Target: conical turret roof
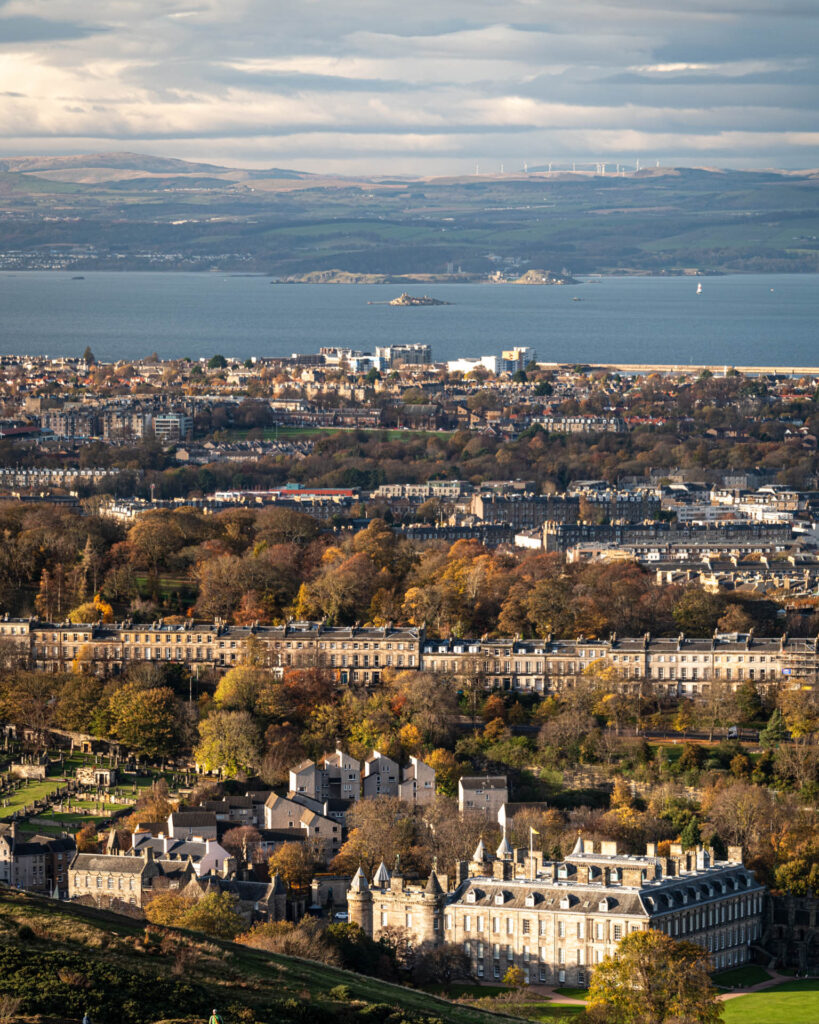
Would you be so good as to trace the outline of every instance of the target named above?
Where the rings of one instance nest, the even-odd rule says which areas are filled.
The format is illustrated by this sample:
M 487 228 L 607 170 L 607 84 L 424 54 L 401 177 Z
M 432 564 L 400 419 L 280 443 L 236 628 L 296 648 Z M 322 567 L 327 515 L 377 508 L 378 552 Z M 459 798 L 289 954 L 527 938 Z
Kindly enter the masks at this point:
M 383 860 L 382 860 L 377 869 L 373 877 L 373 884 L 379 886 L 385 886 L 389 884 L 391 876 Z
M 443 890 L 438 879 L 437 873 L 433 869 L 430 875 L 425 889 L 425 893 L 431 895 L 442 895 Z
M 473 862 L 482 862 L 486 860 L 487 856 L 486 847 L 482 838 L 481 837 L 472 858 Z
M 359 867 L 351 882 L 350 891 L 355 892 L 364 892 L 369 891 L 369 886 L 365 875 L 360 867 Z
M 496 852 L 496 857 L 499 859 L 504 859 L 511 858 L 513 854 L 512 848 L 508 841 L 505 832 Z

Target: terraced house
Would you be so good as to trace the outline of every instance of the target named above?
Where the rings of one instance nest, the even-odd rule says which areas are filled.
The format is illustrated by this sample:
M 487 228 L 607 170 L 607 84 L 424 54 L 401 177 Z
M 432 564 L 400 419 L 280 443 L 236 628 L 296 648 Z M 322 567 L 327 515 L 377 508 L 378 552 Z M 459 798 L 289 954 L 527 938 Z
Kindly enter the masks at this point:
M 641 856 L 621 854 L 615 842 L 592 843 L 579 837 L 572 853 L 562 862 L 547 861 L 539 851 L 512 850 L 505 837 L 493 858 L 480 841 L 471 862 L 458 864 L 452 889 L 434 871 L 425 884 L 413 884 L 381 865 L 370 884 L 359 869 L 348 892 L 349 918 L 377 940 L 387 929 L 403 931 L 413 944 L 436 948 L 446 945 L 462 946 L 476 978 L 501 979 L 510 965 L 520 966 L 527 982 L 586 986 L 596 964 L 615 951 L 619 941 L 629 932 L 656 929 L 697 944 L 707 951 L 716 970 L 746 963 L 761 935 L 766 891 L 742 864 L 740 848 L 729 848 L 727 861 L 715 861 L 712 849 L 685 850 L 672 844 L 670 856 L 660 856 L 652 843 Z
M 524 639 L 520 638 L 429 639 L 423 627 L 338 627 L 319 622 L 291 622 L 278 626 L 232 626 L 220 621 L 172 623 L 53 624 L 33 619 L 0 619 L 0 664 L 16 664 L 51 672 L 67 671 L 76 663 L 101 674 L 118 674 L 134 662 L 186 664 L 194 672 L 205 669 L 226 670 L 242 662 L 249 645 L 254 645 L 269 667 L 320 667 L 332 671 L 341 685 L 377 686 L 385 669 L 426 671 L 451 676 L 459 687 L 473 681 L 483 688 L 547 694 L 560 691 L 597 667 L 611 667 L 626 689 L 647 684 L 664 695 L 705 695 L 714 680 L 735 686 L 746 679 L 767 687 L 786 685 L 796 679 L 815 685 L 819 677 L 819 638 L 757 637 L 752 633 L 726 633 L 707 638 L 646 636 L 635 638 Z

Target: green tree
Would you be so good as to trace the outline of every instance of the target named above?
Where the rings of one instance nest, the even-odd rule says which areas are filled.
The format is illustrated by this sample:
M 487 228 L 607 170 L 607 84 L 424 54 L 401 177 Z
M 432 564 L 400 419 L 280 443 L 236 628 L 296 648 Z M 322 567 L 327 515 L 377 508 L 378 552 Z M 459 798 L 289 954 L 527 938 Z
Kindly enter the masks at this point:
M 707 952 L 693 943 L 677 941 L 656 930 L 629 933 L 619 944 L 615 954 L 606 957 L 593 973 L 588 1002 L 590 1019 L 608 1024 L 716 1024 L 721 1018 L 721 1007 L 710 979 L 710 964 Z
M 151 757 L 167 756 L 175 750 L 178 742 L 180 713 L 178 702 L 172 690 L 166 687 L 145 688 L 140 682 L 130 682 L 117 689 L 109 699 L 109 710 L 111 718 L 110 732 L 112 737 L 133 750 Z
M 739 712 L 741 723 L 750 725 L 762 715 L 763 710 L 762 701 L 758 689 L 752 680 L 744 680 L 737 688 L 735 694 L 736 705 Z
M 672 613 L 676 626 L 686 634 L 697 637 L 711 637 L 723 608 L 723 601 L 718 595 L 710 594 L 698 587 L 694 587 L 685 591 L 678 602 L 674 605 Z
M 208 361 L 208 368 L 213 369 L 224 369 L 227 365 L 227 360 L 222 354 L 214 354 Z
M 82 356 L 82 359 L 88 367 L 92 366 L 96 363 L 96 359 L 90 347 L 91 346 L 86 346 Z
M 691 817 L 689 821 L 680 833 L 680 841 L 684 850 L 692 849 L 701 844 L 701 836 L 700 827 L 696 817 Z
M 762 746 L 768 748 L 772 748 L 777 746 L 788 738 L 788 731 L 780 708 L 775 708 L 766 727 L 760 732 L 759 737 Z
M 198 725 L 201 740 L 195 751 L 196 761 L 207 771 L 220 770 L 229 777 L 258 767 L 261 758 L 259 729 L 249 713 L 242 711 L 219 711 L 211 714 Z

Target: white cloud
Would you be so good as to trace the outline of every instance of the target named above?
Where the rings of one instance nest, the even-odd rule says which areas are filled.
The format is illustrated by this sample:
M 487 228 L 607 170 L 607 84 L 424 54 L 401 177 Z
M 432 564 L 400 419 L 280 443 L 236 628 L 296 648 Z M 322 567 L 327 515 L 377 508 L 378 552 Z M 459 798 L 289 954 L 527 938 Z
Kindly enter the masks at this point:
M 696 158 L 705 151 L 724 153 L 726 163 L 777 157 L 782 164 L 819 164 L 819 152 L 811 118 L 817 86 L 818 23 L 805 0 L 783 0 L 775 9 L 765 0 L 576 0 L 571 6 L 556 0 L 511 0 L 501 8 L 487 0 L 417 0 L 412 6 L 392 0 L 85 0 L 12 0 L 0 8 L 0 94 L 0 113 L 5 152 L 74 151 L 86 142 L 94 148 L 140 148 L 235 163 L 270 164 L 270 149 L 306 170 L 305 159 L 325 169 L 367 164 L 372 172 L 405 164 L 458 170 L 494 155 L 609 158 L 658 151 Z M 38 43 L 39 24 L 77 25 L 77 32 Z M 17 44 L 3 38 L 3 19 L 26 19 Z

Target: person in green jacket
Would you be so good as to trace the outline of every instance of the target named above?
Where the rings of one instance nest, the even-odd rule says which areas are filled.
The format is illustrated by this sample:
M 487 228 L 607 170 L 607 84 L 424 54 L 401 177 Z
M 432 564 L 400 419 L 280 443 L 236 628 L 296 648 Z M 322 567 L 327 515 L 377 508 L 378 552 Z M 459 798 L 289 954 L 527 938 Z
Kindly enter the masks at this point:
M 224 1024 L 221 1017 L 216 1009 L 213 1009 L 212 1013 L 209 1019 L 208 1024 Z

